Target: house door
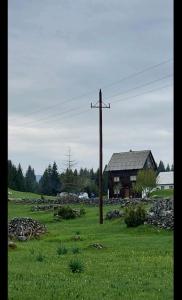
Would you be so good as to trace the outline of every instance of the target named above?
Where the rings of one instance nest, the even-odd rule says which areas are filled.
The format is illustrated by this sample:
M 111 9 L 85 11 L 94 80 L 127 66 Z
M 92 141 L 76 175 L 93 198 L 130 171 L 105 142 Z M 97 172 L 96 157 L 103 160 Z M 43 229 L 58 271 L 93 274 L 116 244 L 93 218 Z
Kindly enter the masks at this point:
M 124 189 L 124 198 L 129 198 L 129 187 L 127 185 Z

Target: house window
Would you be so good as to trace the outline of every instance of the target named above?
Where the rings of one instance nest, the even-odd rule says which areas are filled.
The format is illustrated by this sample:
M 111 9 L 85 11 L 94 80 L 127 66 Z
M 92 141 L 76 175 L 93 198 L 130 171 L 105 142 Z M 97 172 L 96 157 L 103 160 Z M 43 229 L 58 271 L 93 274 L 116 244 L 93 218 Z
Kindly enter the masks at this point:
M 114 177 L 114 182 L 119 182 L 119 177 Z
M 161 190 L 164 190 L 164 186 L 161 186 Z
M 136 176 L 130 176 L 130 181 L 136 181 Z
M 173 188 L 172 184 L 170 187 L 169 185 L 169 189 L 173 189 Z

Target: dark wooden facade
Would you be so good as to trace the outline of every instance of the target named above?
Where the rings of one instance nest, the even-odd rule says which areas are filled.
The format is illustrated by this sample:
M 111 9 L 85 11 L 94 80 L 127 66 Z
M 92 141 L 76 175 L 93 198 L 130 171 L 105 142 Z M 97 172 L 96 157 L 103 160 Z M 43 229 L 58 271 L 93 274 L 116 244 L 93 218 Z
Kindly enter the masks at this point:
M 139 169 L 119 170 L 114 170 L 108 171 L 108 186 L 109 198 L 117 198 L 115 197 L 128 198 L 140 197 L 143 196 L 139 193 L 134 193 L 132 190 L 132 186 L 135 181 L 139 170 L 151 168 L 155 171 L 157 170 L 157 166 L 151 152 L 150 152 L 143 166 L 144 167 Z M 119 178 L 119 181 L 115 181 L 116 179 L 118 180 Z

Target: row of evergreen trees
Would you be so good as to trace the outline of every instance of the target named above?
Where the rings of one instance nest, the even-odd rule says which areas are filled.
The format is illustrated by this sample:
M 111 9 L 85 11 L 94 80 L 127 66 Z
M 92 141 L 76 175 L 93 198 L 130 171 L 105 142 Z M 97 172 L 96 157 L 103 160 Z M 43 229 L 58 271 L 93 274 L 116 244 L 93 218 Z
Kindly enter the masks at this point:
M 99 187 L 99 168 L 95 173 L 93 169 L 88 170 L 88 169 L 72 170 L 68 168 L 63 173 L 59 174 L 56 162 L 54 162 L 52 166 L 50 165 L 46 168 L 38 184 L 34 170 L 31 166 L 29 166 L 24 177 L 22 169 L 20 163 L 17 168 L 16 166 L 12 164 L 11 159 L 8 162 L 8 184 L 9 188 L 20 191 L 32 192 L 39 193 L 45 195 L 55 195 L 61 191 L 72 193 L 87 192 L 90 197 L 93 193 L 96 197 L 98 195 Z M 104 194 L 107 194 L 107 172 L 103 171 L 103 190 Z
M 158 173 L 161 172 L 175 171 L 174 170 L 174 166 L 172 163 L 171 168 L 170 167 L 168 163 L 166 167 L 166 169 L 164 164 L 163 161 L 160 161 L 158 167 Z
M 8 160 L 8 187 L 14 189 L 14 190 L 31 192 L 35 192 L 37 189 L 38 185 L 36 181 L 36 178 L 34 170 L 29 166 L 24 177 L 23 173 L 20 163 L 17 168 L 14 164 L 12 164 L 11 160 Z

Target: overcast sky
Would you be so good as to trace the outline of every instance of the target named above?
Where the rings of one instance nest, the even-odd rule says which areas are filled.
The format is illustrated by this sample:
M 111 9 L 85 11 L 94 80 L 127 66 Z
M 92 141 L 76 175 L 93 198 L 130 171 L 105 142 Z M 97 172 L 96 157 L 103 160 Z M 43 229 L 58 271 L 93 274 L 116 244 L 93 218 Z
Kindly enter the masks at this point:
M 25 172 L 29 164 L 35 169 L 36 174 L 42 174 L 49 163 L 57 162 L 60 172 L 65 167 L 64 163 L 67 158 L 68 148 L 71 148 L 72 157 L 77 163 L 75 167 L 98 168 L 99 161 L 98 109 L 90 109 L 90 103 L 96 103 L 99 98 L 99 89 L 102 89 L 104 103 L 111 103 L 111 109 L 103 109 L 103 145 L 104 165 L 108 163 L 112 153 L 133 150 L 151 150 L 157 163 L 161 160 L 171 165 L 173 161 L 173 1 L 169 0 L 65 0 L 31 0 L 27 1 L 9 0 L 9 51 L 9 81 L 9 158 L 16 165 L 20 162 Z

